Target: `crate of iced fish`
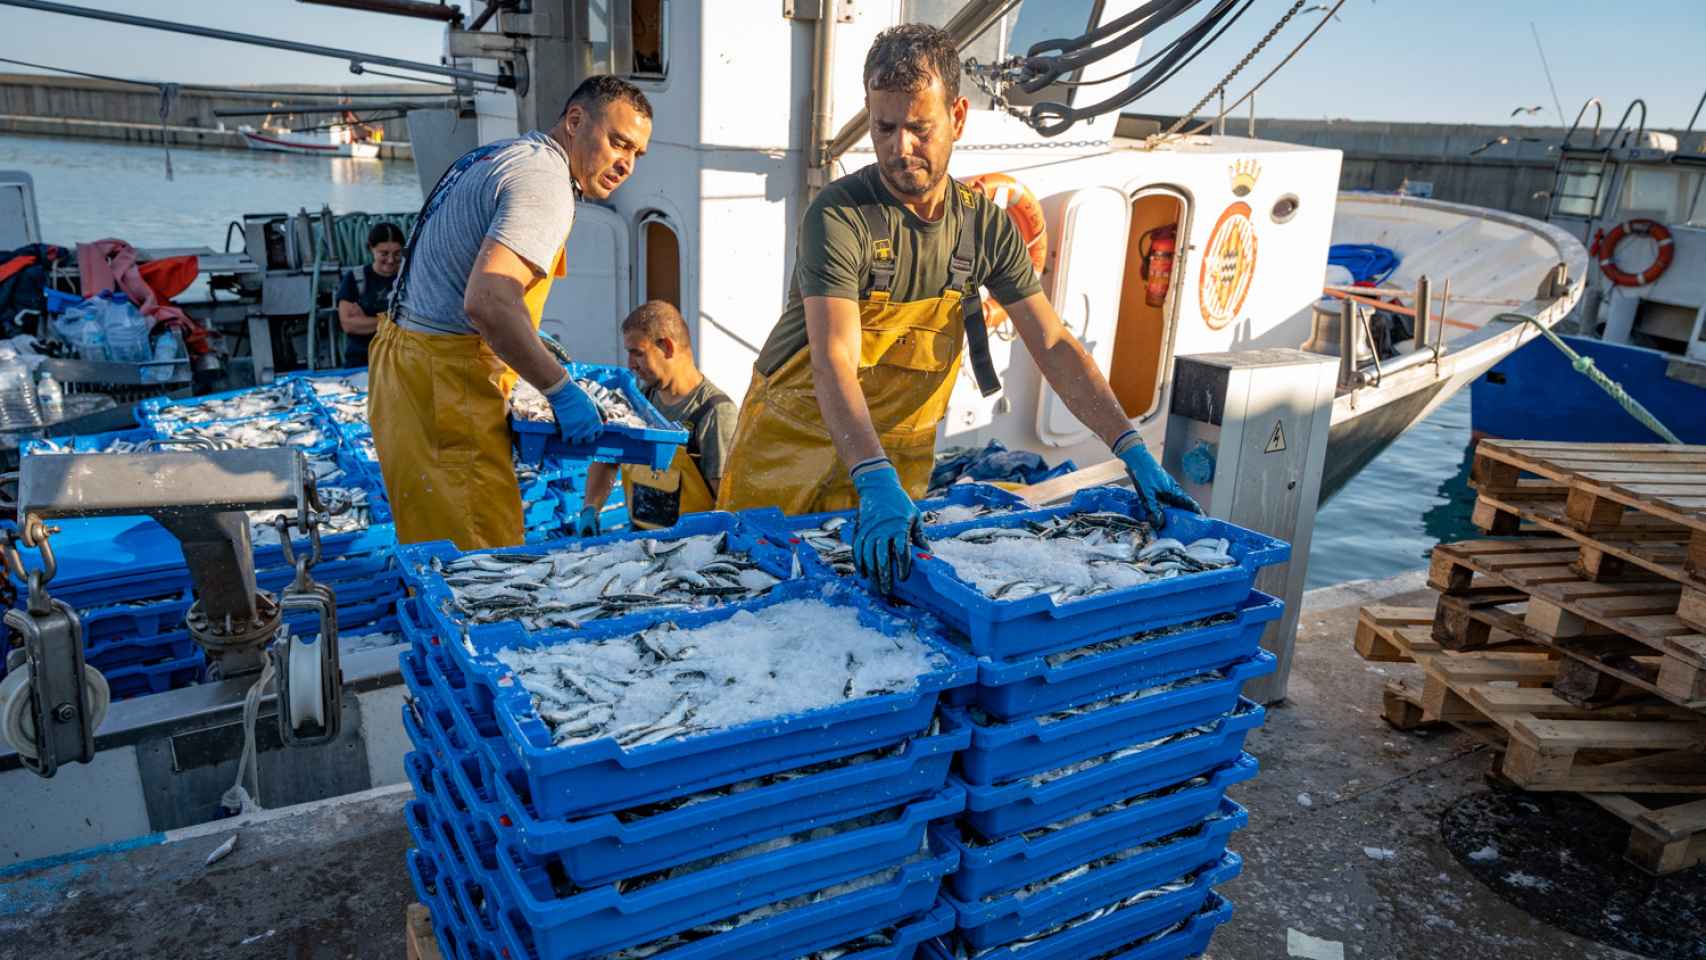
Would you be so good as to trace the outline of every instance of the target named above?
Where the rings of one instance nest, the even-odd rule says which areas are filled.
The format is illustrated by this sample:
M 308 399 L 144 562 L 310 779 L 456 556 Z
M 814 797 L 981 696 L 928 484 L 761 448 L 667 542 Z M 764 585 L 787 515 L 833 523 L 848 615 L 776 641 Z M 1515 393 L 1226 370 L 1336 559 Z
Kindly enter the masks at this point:
M 519 459 L 536 463 L 546 456 L 603 462 L 645 464 L 659 470 L 667 469 L 678 447 L 688 442 L 687 432 L 663 416 L 645 397 L 634 375 L 624 368 L 571 362 L 566 366 L 576 385 L 594 399 L 604 424 L 595 440 L 586 444 L 566 444 L 561 438 L 548 400 L 528 383 L 518 380 L 510 398 L 511 420 Z
M 274 383 L 188 398 L 152 398 L 137 404 L 136 413 L 140 425 L 154 431 L 157 436 L 171 435 L 183 426 L 252 419 L 256 417 L 289 414 L 313 405 L 288 380 Z
M 368 423 L 368 371 L 363 368 L 319 373 L 302 373 L 288 375 L 280 379 L 280 383 L 289 384 L 300 401 L 317 407 L 329 421 L 340 426 L 366 427 Z
M 778 543 L 785 543 L 801 555 L 803 568 L 813 575 L 852 576 L 855 572 L 850 545 L 843 535 L 857 515 L 856 509 L 787 516 L 774 507 L 748 509 L 739 513 L 743 523 L 766 534 Z M 1035 508 L 1021 497 L 994 485 L 975 483 L 953 485 L 945 495 L 917 502 L 923 523 L 930 526 L 962 523 L 990 516 Z
M 794 554 L 741 526 L 732 513 L 708 512 L 688 516 L 675 526 L 661 531 L 633 531 L 588 538 L 574 538 L 464 554 L 445 541 L 399 547 L 399 553 L 408 583 L 439 632 L 452 637 L 493 628 L 518 628 L 532 636 L 547 638 L 593 624 L 635 617 L 683 614 L 761 597 L 781 581 L 797 576 Z
M 1068 506 L 1008 513 L 925 529 L 931 546 L 917 551 L 910 576 L 896 584 L 896 596 L 930 611 L 964 635 L 976 655 L 1002 659 L 1061 650 L 1127 634 L 1138 627 L 1159 628 L 1233 609 L 1249 595 L 1258 569 L 1288 559 L 1288 544 L 1226 522 L 1170 509 L 1165 530 L 1157 531 L 1139 516 L 1139 501 L 1131 491 L 1101 488 L 1079 492 Z
M 922 620 L 887 607 L 856 591 L 801 580 L 781 585 L 759 600 L 667 618 L 591 625 L 563 642 L 535 645 L 519 630 L 470 634 L 469 641 L 417 642 L 402 664 L 414 697 L 404 724 L 435 766 L 431 807 L 449 826 L 460 880 L 479 889 L 478 902 L 499 905 L 475 934 L 536 956 L 580 957 L 631 949 L 691 949 L 681 956 L 798 955 L 857 939 L 891 937 L 883 931 L 927 912 L 954 856 L 928 840 L 927 826 L 951 818 L 963 808 L 964 792 L 944 785 L 950 756 L 964 740 L 932 729 L 940 693 L 975 677 L 975 666 Z

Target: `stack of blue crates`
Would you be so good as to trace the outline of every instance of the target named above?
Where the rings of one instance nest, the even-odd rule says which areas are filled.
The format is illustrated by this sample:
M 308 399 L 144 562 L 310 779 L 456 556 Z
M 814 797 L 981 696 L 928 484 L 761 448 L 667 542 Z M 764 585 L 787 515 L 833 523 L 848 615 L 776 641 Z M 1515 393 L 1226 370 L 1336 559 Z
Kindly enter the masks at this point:
M 949 783 L 950 764 L 971 734 L 941 727 L 939 700 L 976 679 L 976 663 L 942 636 L 935 622 L 876 600 L 853 584 L 831 585 L 813 577 L 786 580 L 760 599 L 733 601 L 702 609 L 641 612 L 568 630 L 527 631 L 515 623 L 472 625 L 455 619 L 434 564 L 459 557 L 446 543 L 399 550 L 417 594 L 403 607 L 403 626 L 412 643 L 401 660 L 411 695 L 403 720 L 415 747 L 405 764 L 417 790 L 406 816 L 414 841 L 407 865 L 448 955 L 469 960 L 539 960 L 656 955 L 674 960 L 802 957 L 821 951 L 867 960 L 911 960 L 924 941 L 951 931 L 955 916 L 937 897 L 959 857 L 939 832 L 964 809 L 965 791 Z M 913 632 L 933 650 L 931 668 L 911 690 L 624 749 L 609 738 L 559 747 L 497 651 L 628 635 L 666 620 L 688 630 L 748 611 L 806 597 L 853 609 L 862 624 L 888 633 Z M 665 532 L 624 534 L 519 549 L 589 549 L 643 535 L 669 539 L 720 532 L 768 572 L 786 574 L 792 554 L 724 514 L 700 514 Z
M 1287 545 L 1215 520 L 1170 512 L 1166 535 L 1188 542 L 1205 537 L 1229 539 L 1236 566 L 1057 603 L 1045 595 L 994 601 L 953 574 L 950 566 L 921 550 L 911 576 L 897 585 L 897 597 L 940 618 L 958 644 L 978 658 L 979 682 L 953 691 L 943 709 L 943 731 L 971 735 L 950 779 L 967 792 L 967 811 L 952 824 L 935 827 L 935 841 L 960 855 L 942 899 L 956 914 L 956 930 L 931 941 L 921 955 L 942 960 L 1022 951 L 1026 960 L 1080 960 L 1091 957 L 1171 960 L 1199 954 L 1232 907 L 1212 889 L 1237 874 L 1241 861 L 1226 849 L 1227 837 L 1248 819 L 1224 791 L 1256 773 L 1256 761 L 1241 751 L 1246 734 L 1262 722 L 1262 707 L 1240 696 L 1244 682 L 1274 670 L 1274 658 L 1260 649 L 1261 633 L 1283 610 L 1282 602 L 1252 589 L 1259 568 L 1288 558 Z M 1018 526 L 1068 514 L 1103 511 L 1139 515 L 1131 493 L 1107 489 L 1082 492 L 1068 506 L 1036 511 L 990 487 L 955 487 L 947 500 L 920 502 L 925 511 L 962 507 L 925 533 L 943 539 L 974 528 Z M 794 545 L 809 576 L 831 575 L 800 534 L 852 513 L 783 518 L 774 511 L 752 511 L 743 519 Z M 980 516 L 961 520 L 974 504 Z

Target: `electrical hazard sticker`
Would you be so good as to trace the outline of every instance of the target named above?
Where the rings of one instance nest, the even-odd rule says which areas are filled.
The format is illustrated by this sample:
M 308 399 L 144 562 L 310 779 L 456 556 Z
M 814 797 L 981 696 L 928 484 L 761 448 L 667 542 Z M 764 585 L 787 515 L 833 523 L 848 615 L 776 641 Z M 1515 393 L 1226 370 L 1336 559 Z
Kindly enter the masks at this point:
M 1286 448 L 1286 441 L 1282 421 L 1277 420 L 1265 448 L 1265 453 L 1283 452 Z

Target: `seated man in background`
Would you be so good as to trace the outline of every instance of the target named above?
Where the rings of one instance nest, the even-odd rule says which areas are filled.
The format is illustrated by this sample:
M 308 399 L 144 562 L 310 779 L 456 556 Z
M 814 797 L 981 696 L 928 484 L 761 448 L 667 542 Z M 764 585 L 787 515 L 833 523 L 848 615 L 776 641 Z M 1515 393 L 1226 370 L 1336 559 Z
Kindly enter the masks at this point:
M 666 418 L 685 427 L 690 435 L 667 469 L 660 472 L 643 465 L 623 465 L 620 469 L 630 520 L 637 529 L 657 529 L 674 525 L 682 514 L 714 510 L 725 454 L 732 440 L 737 416 L 736 405 L 698 370 L 693 358 L 689 331 L 679 311 L 666 301 L 652 300 L 635 309 L 621 324 L 628 367 L 642 385 L 646 397 Z M 577 522 L 577 534 L 590 537 L 600 532 L 599 516 L 614 484 L 617 466 L 595 462 L 589 469 L 584 505 Z

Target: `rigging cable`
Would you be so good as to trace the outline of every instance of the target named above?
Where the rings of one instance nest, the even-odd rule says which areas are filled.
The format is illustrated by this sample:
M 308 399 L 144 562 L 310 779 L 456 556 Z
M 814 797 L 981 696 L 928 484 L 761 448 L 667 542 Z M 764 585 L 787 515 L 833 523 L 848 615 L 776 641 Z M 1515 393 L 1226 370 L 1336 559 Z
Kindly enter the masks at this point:
M 1298 0 L 1293 6 L 1239 63 L 1187 113 L 1183 115 L 1166 131 L 1150 140 L 1150 145 L 1157 145 L 1172 138 L 1218 93 L 1222 91 L 1237 75 L 1286 25 L 1301 8 L 1304 0 Z M 1324 14 L 1318 24 L 1278 63 L 1238 100 L 1223 108 L 1216 117 L 1199 125 L 1185 135 L 1193 135 L 1211 128 L 1249 99 L 1293 59 L 1317 35 L 1345 4 L 1346 0 L 1338 0 L 1331 10 Z
M 181 92 L 202 94 L 265 98 L 300 97 L 339 98 L 395 98 L 400 95 L 395 91 L 387 92 L 357 91 L 343 92 L 287 91 L 182 83 L 177 85 Z M 85 78 L 158 89 L 167 81 L 148 81 L 84 72 L 73 69 L 1 57 L 0 62 L 41 70 Z M 440 81 L 417 80 L 413 82 L 426 84 L 445 85 Z

